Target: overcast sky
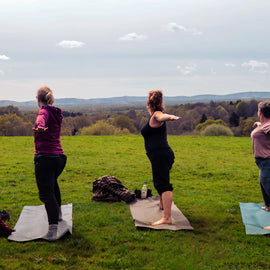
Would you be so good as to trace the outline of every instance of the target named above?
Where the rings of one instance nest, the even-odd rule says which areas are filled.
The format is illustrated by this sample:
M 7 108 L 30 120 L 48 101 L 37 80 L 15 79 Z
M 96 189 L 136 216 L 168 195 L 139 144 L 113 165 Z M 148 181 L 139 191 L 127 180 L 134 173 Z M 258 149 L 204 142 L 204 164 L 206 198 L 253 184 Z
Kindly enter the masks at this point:
M 270 91 L 270 37 L 269 33 L 270 17 L 270 0 L 264 0 L 115 0 L 0 0 L 0 99 L 22 101 L 34 99 L 38 88 L 44 85 L 51 87 L 56 98 L 72 97 L 77 98 L 94 98 L 124 96 L 146 96 L 149 90 L 160 89 L 168 96 L 207 94 L 225 94 L 249 91 Z

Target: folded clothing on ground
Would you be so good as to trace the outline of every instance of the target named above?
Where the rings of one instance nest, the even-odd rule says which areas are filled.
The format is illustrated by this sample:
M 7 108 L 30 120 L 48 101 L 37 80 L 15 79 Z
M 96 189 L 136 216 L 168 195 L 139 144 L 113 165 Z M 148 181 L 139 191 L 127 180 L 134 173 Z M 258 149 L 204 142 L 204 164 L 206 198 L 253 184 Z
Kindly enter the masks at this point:
M 100 177 L 93 182 L 93 200 L 99 201 L 112 202 L 117 202 L 124 201 L 128 203 L 134 200 L 136 197 L 134 193 L 130 191 L 125 187 L 123 185 L 120 180 L 115 177 L 111 175 L 108 175 Z
M 0 217 L 0 236 L 4 236 L 6 237 L 10 235 L 14 230 L 15 229 L 10 228 L 8 225 L 4 223 L 4 222 Z

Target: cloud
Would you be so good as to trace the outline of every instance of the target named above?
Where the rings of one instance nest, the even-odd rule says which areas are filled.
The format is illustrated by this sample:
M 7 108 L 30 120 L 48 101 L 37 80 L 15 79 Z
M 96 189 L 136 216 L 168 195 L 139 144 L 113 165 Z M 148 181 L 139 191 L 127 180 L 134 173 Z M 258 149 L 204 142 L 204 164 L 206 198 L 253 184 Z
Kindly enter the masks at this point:
M 269 66 L 268 63 L 264 62 L 260 62 L 256 60 L 250 60 L 249 62 L 245 62 L 240 66 L 249 68 L 249 72 L 250 71 L 258 73 L 262 73 L 263 74 L 267 72 L 267 70 L 266 70 L 268 67 Z
M 212 75 L 216 75 L 217 73 L 212 67 L 210 71 Z
M 231 63 L 225 63 L 226 68 L 227 67 L 231 67 L 233 68 L 237 65 Z
M 3 76 L 5 74 L 3 70 L 0 70 L 0 76 Z
M 197 64 L 189 64 L 191 65 L 187 65 L 183 67 L 179 65 L 178 64 L 177 68 L 180 72 L 181 74 L 186 76 L 187 75 L 193 75 L 191 74 L 197 70 Z
M 187 28 L 183 26 L 173 22 L 169 23 L 168 23 L 166 27 L 168 31 L 173 32 L 178 32 L 182 31 L 190 33 L 193 35 L 202 35 L 203 33 L 195 28 Z
M 8 56 L 4 55 L 0 55 L 0 60 L 9 60 L 10 58 Z
M 72 48 L 70 49 L 76 48 L 80 48 L 86 44 L 84 43 L 79 41 L 71 40 L 64 40 L 60 42 L 57 45 L 63 48 Z
M 124 41 L 130 41 L 141 40 L 145 40 L 147 37 L 145 35 L 141 35 L 134 32 L 133 33 L 129 33 L 126 35 L 119 38 L 119 40 Z

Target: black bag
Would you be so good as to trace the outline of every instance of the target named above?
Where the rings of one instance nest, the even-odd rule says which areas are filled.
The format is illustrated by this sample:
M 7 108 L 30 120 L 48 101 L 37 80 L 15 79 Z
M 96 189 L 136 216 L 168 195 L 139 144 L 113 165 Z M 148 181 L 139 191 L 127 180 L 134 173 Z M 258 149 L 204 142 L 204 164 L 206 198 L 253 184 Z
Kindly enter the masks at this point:
M 141 198 L 141 190 L 135 189 L 134 192 L 136 196 L 136 198 Z M 152 190 L 151 189 L 147 189 L 147 196 L 145 197 L 149 198 L 147 197 L 152 197 Z
M 1 211 L 0 212 L 0 217 L 3 221 L 7 220 L 10 221 L 10 217 L 9 213 L 5 210 Z

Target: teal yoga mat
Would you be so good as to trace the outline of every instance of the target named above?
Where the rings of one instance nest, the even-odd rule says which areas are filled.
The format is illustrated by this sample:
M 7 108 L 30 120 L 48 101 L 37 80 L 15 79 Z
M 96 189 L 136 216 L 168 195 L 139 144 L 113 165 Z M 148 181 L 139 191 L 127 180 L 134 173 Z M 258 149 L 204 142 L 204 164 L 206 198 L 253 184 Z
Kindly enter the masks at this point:
M 262 203 L 258 204 L 254 203 L 243 203 L 239 202 L 242 218 L 242 220 L 245 226 L 245 230 L 247 235 L 257 235 L 270 234 L 270 230 L 262 229 L 262 227 L 270 226 L 270 212 L 261 209 L 261 206 L 265 205 Z

